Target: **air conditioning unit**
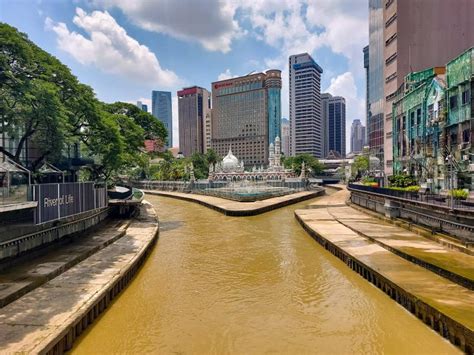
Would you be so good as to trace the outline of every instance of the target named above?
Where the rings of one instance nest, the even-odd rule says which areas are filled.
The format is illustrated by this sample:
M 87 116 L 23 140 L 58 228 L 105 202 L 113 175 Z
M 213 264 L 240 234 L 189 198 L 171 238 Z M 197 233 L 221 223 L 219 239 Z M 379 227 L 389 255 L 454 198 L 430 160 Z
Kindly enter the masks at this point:
M 462 159 L 464 160 L 462 161 L 469 161 L 469 155 L 463 155 Z

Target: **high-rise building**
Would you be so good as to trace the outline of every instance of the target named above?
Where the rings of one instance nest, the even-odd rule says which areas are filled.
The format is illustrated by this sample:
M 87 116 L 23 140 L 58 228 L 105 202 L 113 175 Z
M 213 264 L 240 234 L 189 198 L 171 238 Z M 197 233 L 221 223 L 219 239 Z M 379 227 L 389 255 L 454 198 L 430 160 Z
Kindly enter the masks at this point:
M 383 9 L 385 0 L 369 0 L 369 30 L 368 63 L 365 60 L 365 56 L 366 52 L 364 51 L 364 65 L 367 71 L 367 120 L 366 124 L 367 130 L 367 142 L 370 154 L 378 158 L 381 163 L 384 159 L 384 83 L 383 79 L 384 57 L 384 46 L 383 31 L 384 27 L 383 14 Z M 384 168 L 380 166 L 373 168 L 377 170 Z
M 351 152 L 354 153 L 358 153 L 362 152 L 363 148 L 365 145 L 366 130 L 365 125 L 364 127 L 359 119 L 355 119 L 352 124 L 351 127 Z
M 320 83 L 323 70 L 313 59 L 307 52 L 302 54 L 289 56 L 289 91 L 290 129 L 290 155 L 295 155 L 303 153 L 309 153 L 316 157 L 323 157 L 323 140 L 324 130 L 321 113 L 321 102 Z
M 281 125 L 281 149 L 283 153 L 285 156 L 289 156 L 290 144 L 290 127 L 289 120 L 285 118 L 282 118 Z
M 321 100 L 323 115 L 323 124 L 325 131 L 323 136 L 324 138 L 323 151 L 326 157 L 330 151 L 338 152 L 341 157 L 344 157 L 346 153 L 346 109 L 345 98 L 338 96 L 333 96 L 328 93 L 321 94 Z
M 385 133 L 384 146 L 385 175 L 392 175 L 393 154 L 392 147 L 392 104 L 403 84 L 404 77 L 410 72 L 416 72 L 432 67 L 442 66 L 450 60 L 474 45 L 474 1 L 468 0 L 447 1 L 443 0 L 385 0 L 383 7 L 383 48 L 384 57 L 383 61 L 384 95 L 385 102 L 384 107 L 385 116 L 384 129 Z M 371 30 L 370 36 L 374 35 Z
M 210 112 L 211 108 L 210 97 L 210 93 L 206 89 L 196 86 L 185 88 L 177 92 L 178 100 L 179 137 L 179 149 L 184 156 L 189 156 L 195 153 L 205 153 L 208 147 L 207 142 L 208 140 L 206 136 L 207 130 L 207 125 L 210 121 Z
M 366 74 L 366 112 L 365 123 L 367 124 L 369 120 L 369 69 L 369 47 L 367 44 L 367 46 L 363 48 L 363 52 L 364 66 Z M 364 139 L 366 143 L 367 141 L 367 131 Z
M 260 73 L 224 80 L 212 83 L 212 137 L 211 141 L 212 147 L 220 156 L 225 156 L 231 147 L 232 151 L 239 159 L 243 160 L 246 166 L 263 165 L 268 164 L 269 144 L 273 142 L 276 137 L 281 137 L 281 70 L 269 70 L 264 73 Z
M 152 91 L 152 114 L 163 123 L 168 133 L 168 142 L 166 146 L 168 148 L 173 146 L 173 138 L 172 115 L 172 105 L 171 92 L 163 91 Z
M 137 101 L 137 102 L 136 106 L 140 109 L 146 112 L 148 112 L 148 108 L 146 104 L 144 104 L 140 101 Z

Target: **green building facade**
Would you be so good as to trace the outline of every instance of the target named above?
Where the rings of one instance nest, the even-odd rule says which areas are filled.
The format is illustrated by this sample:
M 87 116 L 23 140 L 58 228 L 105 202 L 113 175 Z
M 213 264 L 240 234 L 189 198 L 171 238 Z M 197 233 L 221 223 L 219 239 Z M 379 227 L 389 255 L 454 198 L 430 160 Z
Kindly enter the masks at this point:
M 474 48 L 471 48 L 450 62 L 445 67 L 437 67 L 409 74 L 405 77 L 404 84 L 399 90 L 398 96 L 393 105 L 392 123 L 393 127 L 393 140 L 394 174 L 408 174 L 416 177 L 419 183 L 436 192 L 443 190 L 455 188 L 466 188 L 474 191 L 474 120 L 473 109 L 474 71 Z

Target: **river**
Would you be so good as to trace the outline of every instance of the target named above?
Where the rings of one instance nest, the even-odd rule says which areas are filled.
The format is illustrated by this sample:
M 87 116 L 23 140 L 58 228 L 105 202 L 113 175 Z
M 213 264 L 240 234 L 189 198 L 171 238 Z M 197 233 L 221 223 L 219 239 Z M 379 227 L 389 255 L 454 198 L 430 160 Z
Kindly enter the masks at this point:
M 104 314 L 80 338 L 73 349 L 74 354 L 134 353 L 217 354 L 227 353 L 244 354 L 277 353 L 362 354 L 438 354 L 459 353 L 457 349 L 317 244 L 296 222 L 292 211 L 307 206 L 305 202 L 253 217 L 229 217 L 197 204 L 156 196 L 146 196 L 154 204 L 160 219 L 160 238 L 154 250 L 135 279 Z

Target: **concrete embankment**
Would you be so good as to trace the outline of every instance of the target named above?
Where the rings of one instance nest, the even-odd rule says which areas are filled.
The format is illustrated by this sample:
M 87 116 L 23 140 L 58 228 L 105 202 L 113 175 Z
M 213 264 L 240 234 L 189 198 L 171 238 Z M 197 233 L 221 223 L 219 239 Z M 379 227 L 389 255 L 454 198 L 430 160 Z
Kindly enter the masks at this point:
M 437 253 L 445 265 L 459 265 L 454 252 L 438 245 L 431 251 L 425 245 L 435 242 L 426 240 L 422 242 L 414 237 L 422 238 L 408 231 L 402 232 L 377 220 L 372 224 L 370 220 L 375 218 L 361 213 L 344 205 L 348 193 L 343 190 L 331 196 L 324 197 L 309 209 L 295 211 L 296 218 L 307 232 L 327 250 L 339 258 L 350 268 L 361 275 L 431 327 L 467 353 L 472 353 L 474 349 L 474 292 L 400 256 L 396 255 L 375 238 L 382 238 L 384 243 L 399 248 L 404 245 L 406 250 L 413 249 L 420 259 L 427 258 L 430 252 L 433 261 Z M 468 276 L 472 271 L 472 262 L 471 269 L 465 265 L 460 270 Z M 371 238 L 364 237 L 364 233 L 370 234 Z M 463 255 L 466 259 L 471 256 Z
M 68 270 L 59 276 L 32 291 L 0 310 L 0 353 L 62 353 L 71 348 L 73 343 L 86 327 L 93 322 L 112 300 L 130 281 L 146 259 L 158 237 L 159 230 L 157 217 L 151 204 L 144 204 L 141 208 L 141 213 L 130 224 L 124 236 Z
M 212 196 L 185 193 L 154 190 L 143 190 L 146 194 L 157 195 L 174 198 L 197 203 L 215 210 L 228 216 L 239 217 L 256 215 L 313 198 L 324 194 L 324 189 L 317 189 L 319 190 L 304 191 L 282 196 L 267 199 L 253 202 L 239 202 Z

